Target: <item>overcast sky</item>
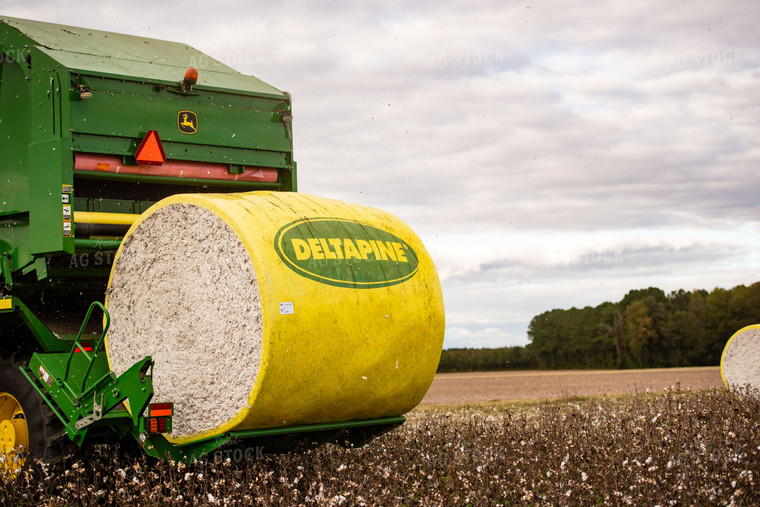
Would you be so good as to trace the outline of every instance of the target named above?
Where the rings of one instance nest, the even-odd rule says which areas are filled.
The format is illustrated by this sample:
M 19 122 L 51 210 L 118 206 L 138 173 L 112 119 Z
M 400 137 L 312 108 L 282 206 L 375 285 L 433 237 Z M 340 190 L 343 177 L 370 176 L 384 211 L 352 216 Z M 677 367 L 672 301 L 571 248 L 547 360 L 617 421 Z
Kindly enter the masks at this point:
M 527 344 L 527 327 L 533 316 L 554 308 L 582 307 L 621 299 L 629 290 L 656 286 L 666 290 L 727 287 L 760 281 L 760 29 L 760 5 L 756 1 L 648 2 L 527 2 L 471 1 L 256 2 L 230 1 L 169 3 L 134 0 L 128 3 L 35 1 L 33 6 L 0 0 L 0 14 L 185 42 L 246 74 L 252 74 L 293 95 L 295 148 L 300 191 L 378 207 L 396 214 L 416 231 L 432 254 L 442 282 L 447 316 L 445 347 L 490 347 Z

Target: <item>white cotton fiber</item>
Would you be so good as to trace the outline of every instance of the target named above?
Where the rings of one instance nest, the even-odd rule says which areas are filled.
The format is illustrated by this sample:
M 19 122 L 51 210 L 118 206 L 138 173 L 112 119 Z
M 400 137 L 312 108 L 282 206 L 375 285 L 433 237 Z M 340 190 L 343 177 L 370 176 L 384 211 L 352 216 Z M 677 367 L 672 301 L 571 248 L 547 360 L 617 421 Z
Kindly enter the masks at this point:
M 125 240 L 124 245 L 114 264 L 107 302 L 111 320 L 107 348 L 112 368 L 118 376 L 143 357 L 151 355 L 155 362 L 153 372 L 154 402 L 174 402 L 173 436 L 183 436 L 214 428 L 227 421 L 245 407 L 258 372 L 261 358 L 262 324 L 259 288 L 251 259 L 237 235 L 220 217 L 208 210 L 194 205 L 179 203 L 161 208 L 141 222 Z
M 748 394 L 760 398 L 760 327 L 750 326 L 735 334 L 727 345 L 722 358 L 721 367 L 724 378 L 729 388 L 739 394 Z

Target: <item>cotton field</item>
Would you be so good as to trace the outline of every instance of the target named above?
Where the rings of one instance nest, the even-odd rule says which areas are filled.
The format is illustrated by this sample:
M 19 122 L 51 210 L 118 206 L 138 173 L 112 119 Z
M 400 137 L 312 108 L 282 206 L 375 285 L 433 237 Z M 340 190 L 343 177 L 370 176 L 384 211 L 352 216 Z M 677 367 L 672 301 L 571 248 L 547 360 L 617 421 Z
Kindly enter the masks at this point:
M 38 467 L 0 485 L 0 503 L 7 505 L 99 505 L 106 503 L 129 505 L 165 504 L 188 505 L 497 505 L 506 504 L 599 505 L 690 505 L 697 504 L 756 505 L 760 500 L 760 402 L 740 401 L 725 390 L 685 391 L 675 386 L 667 390 L 613 398 L 608 397 L 514 404 L 484 405 L 413 411 L 404 426 L 372 441 L 367 447 L 348 449 L 332 445 L 290 454 L 267 454 L 266 449 L 183 465 L 158 462 L 109 447 L 92 448 L 70 458 L 58 469 Z

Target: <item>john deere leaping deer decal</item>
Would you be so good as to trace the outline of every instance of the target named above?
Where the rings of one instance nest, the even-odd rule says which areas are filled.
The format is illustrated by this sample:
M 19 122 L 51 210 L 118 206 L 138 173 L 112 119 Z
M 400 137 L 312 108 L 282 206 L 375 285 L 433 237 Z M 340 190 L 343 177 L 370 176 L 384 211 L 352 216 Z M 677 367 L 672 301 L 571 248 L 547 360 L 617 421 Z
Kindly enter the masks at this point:
M 185 134 L 195 134 L 198 129 L 198 120 L 197 115 L 193 111 L 187 110 L 183 110 L 178 112 L 177 123 L 179 131 Z

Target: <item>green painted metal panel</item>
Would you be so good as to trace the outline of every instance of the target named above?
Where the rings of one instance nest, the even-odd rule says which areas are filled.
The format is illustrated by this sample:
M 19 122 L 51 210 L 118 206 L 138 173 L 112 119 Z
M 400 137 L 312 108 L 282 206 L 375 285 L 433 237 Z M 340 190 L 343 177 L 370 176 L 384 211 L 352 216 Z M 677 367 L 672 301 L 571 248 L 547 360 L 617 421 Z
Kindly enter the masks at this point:
M 64 227 L 64 211 L 62 199 L 64 185 L 72 186 L 73 177 L 73 166 L 70 149 L 66 149 L 66 144 L 60 138 L 29 144 L 30 204 L 30 235 L 27 247 L 32 254 L 41 254 L 65 251 L 73 254 L 74 248 L 71 228 Z
M 72 116 L 71 127 L 75 133 L 110 135 L 120 137 L 141 138 L 150 130 L 156 130 L 162 141 L 285 152 L 291 150 L 291 141 L 276 109 L 280 101 L 271 101 L 264 110 L 251 107 L 230 107 L 222 97 L 216 97 L 214 103 L 204 97 L 174 95 L 166 91 L 155 93 L 147 85 L 142 95 L 129 95 L 93 89 L 93 97 L 85 101 L 77 101 L 72 104 Z M 197 114 L 196 133 L 186 134 L 178 130 L 183 110 Z
M 29 90 L 21 51 L 14 51 L 6 42 L 6 32 L 0 29 L 0 50 L 3 51 L 0 66 L 0 253 L 7 253 L 10 257 L 4 271 L 11 271 L 31 261 L 31 256 L 23 247 L 29 239 L 29 211 L 30 207 L 28 162 L 27 157 L 30 132 L 30 107 Z M 11 272 L 5 272 L 4 276 L 9 277 Z
M 74 209 L 78 211 L 100 212 L 113 213 L 141 214 L 154 204 L 154 201 L 140 201 L 121 199 L 113 199 L 99 198 L 95 199 L 89 198 L 80 198 L 74 197 Z
M 2 195 L 0 202 L 0 216 L 29 210 L 28 187 L 29 183 L 26 162 L 29 122 L 27 111 L 29 106 L 28 90 L 23 71 L 19 63 L 3 55 L 0 65 L 0 155 L 0 164 Z
M 33 61 L 33 65 L 28 74 L 30 92 L 30 135 L 27 158 L 28 164 L 30 211 L 30 240 L 26 247 L 32 255 L 59 252 L 73 253 L 73 244 L 70 227 L 67 232 L 64 227 L 62 192 L 64 185 L 72 186 L 73 180 L 73 164 L 70 151 L 70 134 L 62 105 L 62 87 L 68 87 L 67 76 L 58 75 L 60 70 L 54 61 L 39 54 Z
M 282 152 L 202 145 L 165 141 L 161 137 L 164 150 L 168 159 L 172 159 L 268 167 L 288 169 L 295 169 L 290 153 Z M 73 150 L 79 152 L 85 152 L 117 155 L 128 158 L 133 157 L 141 138 L 126 138 L 73 133 Z M 137 163 L 132 159 L 132 164 Z
M 42 22 L 0 16 L 0 20 L 32 39 L 40 50 L 70 70 L 97 75 L 131 78 L 138 76 L 155 83 L 175 83 L 181 80 L 187 68 L 193 67 L 199 70 L 198 88 L 236 91 L 241 93 L 283 97 L 283 92 L 255 77 L 242 74 L 186 44 Z

